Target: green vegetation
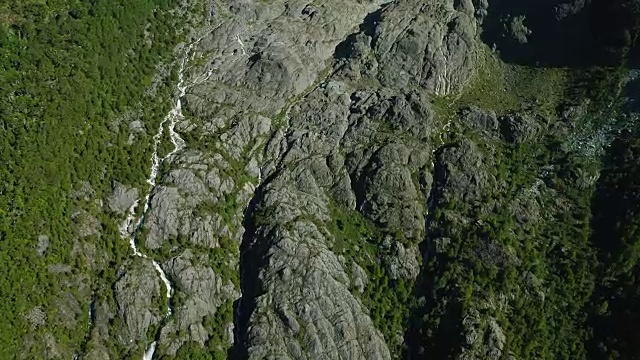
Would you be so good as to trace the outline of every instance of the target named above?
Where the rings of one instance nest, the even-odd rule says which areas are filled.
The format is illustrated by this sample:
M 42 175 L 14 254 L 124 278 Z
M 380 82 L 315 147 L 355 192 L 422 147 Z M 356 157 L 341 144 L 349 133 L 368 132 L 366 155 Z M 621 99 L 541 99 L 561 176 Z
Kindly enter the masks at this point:
M 592 242 L 591 201 L 594 189 L 584 178 L 597 173 L 600 165 L 597 155 L 617 132 L 629 126 L 628 119 L 620 115 L 622 85 L 627 70 L 622 67 L 578 70 L 538 69 L 503 64 L 490 53 L 473 84 L 460 97 L 433 99 L 442 121 L 456 120 L 459 110 L 472 105 L 496 111 L 498 115 L 515 113 L 537 115 L 546 120 L 545 128 L 536 140 L 515 145 L 487 139 L 466 128 L 467 124 L 454 124 L 455 130 L 448 134 L 446 142 L 455 143 L 467 136 L 477 141 L 498 166 L 492 170 L 496 183 L 484 190 L 484 198 L 477 204 L 453 201 L 443 203 L 436 199 L 435 211 L 429 219 L 430 245 L 424 280 L 419 288 L 424 294 L 427 302 L 420 311 L 423 317 L 414 324 L 416 345 L 435 358 L 454 358 L 466 350 L 482 358 L 489 342 L 506 357 L 569 359 L 592 357 L 594 347 L 598 347 L 614 358 L 638 353 L 629 350 L 630 341 L 623 344 L 604 334 L 620 323 L 620 312 L 610 311 L 608 299 L 628 288 L 635 278 L 629 270 L 637 261 L 624 262 L 627 270 L 622 276 L 610 268 L 611 261 L 598 261 Z M 574 118 L 569 132 L 558 120 L 564 106 L 581 107 L 582 114 Z M 631 290 L 617 308 L 628 312 L 636 290 Z M 466 344 L 471 331 L 481 338 L 475 344 Z M 612 322 L 599 329 L 596 319 L 605 317 Z M 598 290 L 603 278 L 613 281 L 606 290 Z M 591 325 L 599 334 L 599 338 L 590 341 Z M 610 352 L 614 347 L 627 347 L 624 352 Z M 604 293 L 594 301 L 592 294 Z M 627 248 L 626 255 L 635 253 Z
M 197 342 L 188 342 L 179 349 L 175 357 L 164 356 L 162 359 L 196 360 L 220 360 L 227 359 L 227 351 L 228 341 L 226 337 L 226 325 L 233 322 L 233 302 L 227 299 L 218 309 L 214 315 L 205 317 L 203 324 L 206 330 L 214 335 L 206 341 L 204 348 Z
M 478 72 L 469 85 L 465 88 L 461 94 L 442 97 L 434 97 L 433 102 L 441 119 L 453 119 L 460 108 L 473 105 L 500 113 L 505 113 L 513 111 L 535 111 L 545 116 L 555 116 L 559 104 L 566 100 L 565 93 L 572 77 L 573 70 L 558 68 L 535 68 L 518 65 L 506 64 L 499 59 L 497 55 L 484 45 L 480 51 Z
M 513 355 L 517 358 L 538 358 L 571 359 L 584 357 L 583 341 L 587 335 L 582 310 L 593 286 L 591 267 L 594 261 L 593 252 L 589 246 L 589 192 L 575 191 L 570 180 L 557 175 L 551 193 L 543 193 L 536 201 L 531 189 L 535 186 L 536 171 L 546 164 L 560 164 L 568 159 L 554 158 L 546 147 L 523 145 L 515 148 L 503 147 L 497 157 L 502 169 L 496 172 L 497 184 L 504 184 L 502 190 L 487 189 L 483 202 L 475 206 L 458 202 L 439 205 L 430 222 L 431 239 L 450 239 L 444 250 L 431 246 L 424 287 L 427 302 L 424 316 L 417 326 L 424 342 L 423 346 L 436 358 L 453 358 L 461 351 L 468 328 L 461 322 L 465 317 L 478 312 L 482 315 L 477 326 L 480 336 L 491 336 L 490 326 L 486 319 L 494 319 L 506 336 L 503 353 Z M 511 206 L 522 206 L 521 211 L 529 211 L 539 203 L 544 206 L 539 210 L 546 213 L 525 221 L 516 219 Z M 567 208 L 559 208 L 554 199 L 565 199 Z M 467 223 L 459 221 L 461 215 L 474 220 Z M 574 162 L 571 167 L 584 166 Z
M 408 323 L 411 309 L 415 307 L 415 299 L 412 298 L 413 282 L 405 279 L 392 279 L 382 259 L 387 249 L 382 245 L 386 235 L 362 215 L 355 211 L 346 210 L 334 205 L 332 209 L 331 222 L 327 224 L 329 230 L 335 239 L 332 250 L 338 255 L 343 255 L 347 261 L 346 271 L 351 271 L 355 262 L 367 272 L 368 282 L 362 294 L 355 289 L 351 289 L 352 293 L 360 299 L 369 312 L 374 325 L 382 332 L 394 357 L 399 358 L 402 352 L 402 344 L 396 340 L 403 335 Z
M 640 273 L 640 163 L 640 137 L 627 133 L 631 138 L 621 139 L 614 142 L 605 161 L 603 173 L 598 183 L 593 212 L 594 243 L 598 251 L 599 267 L 597 272 L 598 282 L 590 304 L 590 323 L 593 329 L 593 335 L 589 342 L 590 350 L 600 359 L 636 358 L 640 351 L 638 340 L 640 333 L 640 285 L 637 280 Z
M 174 358 L 165 356 L 161 359 L 169 359 L 192 360 L 222 360 L 227 359 L 227 351 L 219 348 L 203 348 L 200 344 L 195 342 L 189 341 L 180 347 Z
M 22 338 L 34 332 L 23 316 L 36 305 L 55 310 L 51 303 L 64 289 L 59 277 L 47 272 L 48 264 L 80 262 L 76 272 L 86 272 L 88 259 L 73 259 L 71 252 L 76 235 L 71 215 L 82 208 L 100 219 L 102 237 L 91 240 L 97 247 L 97 252 L 107 254 L 109 265 L 99 277 L 105 282 L 113 281 L 113 268 L 126 256 L 126 246 L 119 238 L 116 225 L 96 209 L 95 205 L 72 195 L 86 182 L 94 192 L 93 198 L 102 198 L 110 188 L 112 180 L 141 186 L 148 171 L 151 134 L 141 135 L 132 146 L 127 145 L 129 121 L 135 120 L 126 115 L 139 113 L 149 130 L 155 128 L 170 105 L 169 79 L 162 79 L 154 98 L 144 94 L 154 80 L 156 64 L 169 58 L 177 38 L 175 19 L 168 12 L 172 5 L 168 0 L 127 0 L 82 2 L 67 0 L 50 1 L 13 1 L 0 5 L 0 149 L 3 156 L 0 171 L 0 254 L 4 265 L 0 271 L 0 283 L 5 299 L 0 306 L 0 357 L 10 358 L 22 351 L 24 356 L 39 349 L 23 349 Z M 48 324 L 34 333 L 52 332 L 61 349 L 76 347 L 85 334 L 57 324 L 49 316 Z M 39 257 L 36 252 L 39 234 L 49 235 L 51 243 L 44 257 Z

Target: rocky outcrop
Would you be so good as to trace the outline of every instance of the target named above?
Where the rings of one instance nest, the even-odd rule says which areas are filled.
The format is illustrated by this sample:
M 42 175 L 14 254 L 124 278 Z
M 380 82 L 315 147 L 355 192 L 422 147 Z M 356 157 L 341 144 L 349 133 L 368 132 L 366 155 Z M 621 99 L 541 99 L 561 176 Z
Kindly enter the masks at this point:
M 163 176 L 161 185 L 155 188 L 150 205 L 151 210 L 147 216 L 144 226 L 148 229 L 149 233 L 145 240 L 145 246 L 150 249 L 157 249 L 182 237 L 194 245 L 214 248 L 219 246 L 218 239 L 222 236 L 233 236 L 220 212 L 205 211 L 209 207 L 214 207 L 219 202 L 224 202 L 225 196 L 232 196 L 236 186 L 235 181 L 231 178 L 222 174 L 220 170 L 229 167 L 228 163 L 220 156 L 211 156 L 194 151 L 189 151 L 178 156 L 173 162 L 173 169 Z
M 245 219 L 241 266 L 243 296 L 240 303 L 238 351 L 249 358 L 391 358 L 388 345 L 357 296 L 350 291 L 352 267 L 331 250 L 337 241 L 329 226 L 334 206 L 356 211 L 392 235 L 384 261 L 395 278 L 414 279 L 419 272 L 419 253 L 414 245 L 402 246 L 396 241 L 421 242 L 425 235 L 426 193 L 431 187 L 430 163 L 432 150 L 429 143 L 437 128 L 428 94 L 444 95 L 459 92 L 474 72 L 476 54 L 474 9 L 470 2 L 456 5 L 446 0 L 427 5 L 415 2 L 387 4 L 377 12 L 375 3 L 342 2 L 338 8 L 329 3 L 289 3 L 285 8 L 276 4 L 239 4 L 231 9 L 235 20 L 223 21 L 203 39 L 199 50 L 206 54 L 206 64 L 192 76 L 196 84 L 186 97 L 188 109 L 196 117 L 180 127 L 195 136 L 196 143 L 207 142 L 207 136 L 218 136 L 217 149 L 259 171 L 259 184 Z M 158 239 L 172 236 L 194 238 L 180 230 L 183 216 L 169 205 L 158 202 L 163 198 L 182 209 L 194 208 L 178 189 L 163 195 L 159 189 L 149 222 L 148 247 L 158 247 Z M 244 157 L 241 150 L 262 133 L 252 134 L 250 128 L 262 120 L 255 112 L 269 116 L 277 128 L 266 145 L 264 158 Z M 368 283 L 366 273 L 354 272 L 356 293 L 362 294 Z M 204 189 L 199 180 L 188 176 L 192 187 Z M 180 179 L 172 168 L 166 180 Z M 205 194 L 211 189 L 190 191 Z M 228 123 L 237 130 L 228 132 Z M 360 29 L 349 35 L 360 24 Z
M 384 340 L 374 326 L 359 302 L 348 290 L 349 281 L 344 269 L 335 255 L 327 247 L 327 240 L 313 222 L 300 221 L 289 224 L 286 228 L 277 226 L 270 232 L 274 234 L 263 240 L 273 245 L 267 254 L 269 261 L 260 271 L 261 290 L 266 292 L 254 300 L 255 308 L 249 320 L 251 324 L 246 335 L 246 345 L 249 358 L 254 359 L 273 357 L 295 359 L 306 357 L 317 358 L 325 357 L 335 359 L 341 358 L 358 359 L 376 358 L 389 359 L 390 355 Z
M 115 284 L 114 293 L 116 301 L 116 314 L 119 321 L 114 330 L 113 335 L 120 345 L 130 349 L 135 346 L 139 340 L 147 338 L 147 331 L 153 326 L 157 326 L 162 318 L 161 307 L 159 306 L 164 300 L 162 296 L 161 283 L 157 277 L 155 271 L 150 262 L 131 262 L 122 266 L 118 272 L 118 279 Z
M 500 133 L 500 123 L 496 114 L 495 111 L 487 111 L 474 106 L 472 106 L 462 110 L 460 114 L 460 120 L 468 127 L 484 135 L 495 136 Z
M 425 213 L 421 197 L 415 184 L 411 169 L 415 171 L 427 164 L 428 154 L 417 160 L 417 169 L 412 169 L 409 164 L 411 151 L 408 147 L 402 144 L 392 143 L 381 148 L 372 156 L 368 164 L 360 175 L 363 188 L 362 197 L 360 208 L 369 218 L 387 228 L 397 230 L 406 238 L 418 241 L 424 236 Z
M 32 309 L 27 313 L 25 317 L 34 329 L 45 324 L 46 316 L 45 312 L 43 311 L 42 307 L 38 306 Z
M 539 126 L 534 119 L 529 116 L 515 115 L 508 115 L 500 118 L 501 126 L 503 135 L 507 141 L 518 144 L 532 140 L 536 135 L 539 130 Z
M 472 140 L 465 139 L 460 143 L 444 148 L 437 154 L 436 177 L 435 176 L 440 201 L 445 203 L 448 201 L 463 201 L 469 203 L 476 203 L 481 201 L 484 190 L 490 185 L 495 184 L 495 179 L 487 170 L 489 159 L 486 158 L 476 144 Z
M 421 87 L 432 93 L 439 95 L 446 95 L 458 92 L 468 81 L 476 68 L 476 23 L 474 17 L 475 8 L 469 0 L 456 2 L 450 1 L 409 1 L 395 2 L 380 13 L 380 20 L 374 31 L 372 42 L 375 46 L 375 52 L 380 67 L 378 78 L 383 85 L 401 89 L 412 85 Z
M 50 244 L 50 240 L 48 236 L 43 234 L 38 236 L 37 241 L 36 251 L 38 255 L 43 256 L 48 248 Z
M 157 352 L 172 357 L 185 345 L 224 352 L 233 343 L 240 357 L 387 359 L 393 357 L 388 345 L 402 342 L 397 333 L 384 335 L 363 303 L 367 287 L 372 286 L 365 265 L 334 251 L 340 241 L 335 234 L 335 212 L 355 212 L 388 238 L 379 253 L 363 253 L 363 258 L 395 280 L 413 281 L 419 274 L 420 254 L 417 246 L 426 236 L 427 197 L 432 185 L 432 140 L 439 133 L 439 123 L 429 97 L 459 93 L 476 71 L 476 21 L 473 3 L 442 0 L 430 4 L 413 1 L 386 4 L 382 1 L 312 2 L 259 2 L 229 1 L 213 6 L 207 21 L 211 26 L 192 38 L 197 40 L 188 68 L 187 90 L 183 100 L 185 119 L 176 126 L 187 147 L 166 160 L 154 189 L 139 237 L 149 255 L 158 259 L 174 287 L 173 315 L 164 324 L 149 302 L 133 299 L 134 295 L 154 294 L 161 289 L 148 284 L 129 289 L 142 270 L 124 269 L 116 285 L 117 316 L 125 325 L 121 334 L 122 342 L 145 338 L 147 330 L 159 324 Z M 113 212 L 121 211 L 136 196 L 130 191 L 117 186 L 107 203 Z M 229 314 L 229 304 L 239 299 L 236 314 Z M 370 238 L 349 240 L 367 243 Z
M 206 62 L 196 83 L 187 99 L 196 107 L 203 107 L 208 103 L 232 105 L 239 109 L 271 114 L 279 112 L 291 96 L 299 95 L 313 83 L 327 66 L 326 61 L 332 58 L 335 47 L 369 11 L 373 11 L 382 1 L 313 2 L 303 1 L 256 3 L 228 1 L 229 17 L 220 16 L 214 20 L 217 24 L 214 30 L 206 34 L 199 49 Z
M 237 258 L 228 255 L 226 264 L 218 264 L 216 270 L 209 265 L 215 260 L 206 255 L 195 256 L 191 250 L 185 250 L 182 254 L 169 260 L 164 266 L 166 272 L 174 285 L 177 297 L 174 301 L 174 315 L 161 330 L 160 335 L 159 347 L 163 353 L 174 356 L 180 347 L 187 342 L 193 342 L 205 347 L 213 333 L 224 336 L 228 333 L 220 328 L 210 328 L 205 319 L 214 317 L 222 304 L 229 301 L 235 301 L 239 296 L 234 283 L 229 279 L 225 279 L 215 272 L 222 272 L 227 267 L 232 269 L 237 267 Z M 218 325 L 233 326 L 233 323 Z M 233 343 L 233 338 L 226 341 Z
M 130 207 L 138 200 L 138 190 L 134 188 L 129 188 L 122 184 L 118 182 L 114 182 L 112 185 L 112 194 L 107 200 L 107 205 L 110 210 L 117 213 L 121 215 L 125 214 Z
M 387 255 L 383 259 L 387 268 L 390 278 L 394 280 L 401 279 L 414 279 L 419 275 L 420 269 L 420 256 L 418 248 L 415 246 L 405 247 L 402 243 L 395 241 L 391 238 L 387 237 L 382 245 L 384 249 L 388 251 Z

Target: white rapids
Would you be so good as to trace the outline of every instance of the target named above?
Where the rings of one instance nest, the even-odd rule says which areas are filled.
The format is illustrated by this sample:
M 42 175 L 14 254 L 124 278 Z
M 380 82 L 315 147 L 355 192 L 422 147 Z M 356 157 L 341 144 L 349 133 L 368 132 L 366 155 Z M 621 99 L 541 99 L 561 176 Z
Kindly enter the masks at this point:
M 143 356 L 143 360 L 152 360 L 154 352 L 155 352 L 156 344 L 156 342 L 154 341 L 145 352 Z
M 145 216 L 149 208 L 150 197 L 156 185 L 159 168 L 163 161 L 180 151 L 185 147 L 185 142 L 175 131 L 175 126 L 178 120 L 183 119 L 181 99 L 185 94 L 188 85 L 185 85 L 184 74 L 189 54 L 197 41 L 187 47 L 183 56 L 178 74 L 178 93 L 175 99 L 175 104 L 171 110 L 163 119 L 160 124 L 157 132 L 153 138 L 154 143 L 152 156 L 150 173 L 147 182 L 150 186 L 148 193 L 144 196 L 144 204 L 142 214 L 136 222 L 136 210 L 139 204 L 139 199 L 129 208 L 127 217 L 120 226 L 119 230 L 121 237 L 128 240 L 131 248 L 135 256 L 151 260 L 154 268 L 158 273 L 166 288 L 166 294 L 168 305 L 167 312 L 167 316 L 171 314 L 171 309 L 170 302 L 172 295 L 172 287 L 170 282 L 165 273 L 157 262 L 139 251 L 135 242 L 135 237 L 137 232 L 143 224 Z M 159 145 L 162 139 L 164 128 L 167 123 L 170 139 L 174 147 L 172 151 L 161 158 L 158 154 Z M 155 351 L 156 345 L 154 341 L 144 353 L 143 360 L 151 360 Z

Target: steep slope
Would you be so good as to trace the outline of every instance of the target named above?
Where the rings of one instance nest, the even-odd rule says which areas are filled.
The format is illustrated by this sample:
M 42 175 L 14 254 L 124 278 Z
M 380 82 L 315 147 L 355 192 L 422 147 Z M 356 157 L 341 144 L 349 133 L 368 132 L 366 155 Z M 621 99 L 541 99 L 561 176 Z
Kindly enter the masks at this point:
M 603 27 L 606 19 L 618 19 L 632 2 L 560 1 L 529 2 L 434 0 L 375 1 L 221 0 L 214 1 L 121 3 L 0 5 L 2 66 L 10 70 L 3 79 L 2 136 L 3 183 L 0 188 L 0 253 L 4 261 L 1 336 L 5 358 L 168 359 L 423 359 L 632 358 L 636 292 L 635 222 L 637 73 L 627 70 L 634 58 L 636 18 L 627 14 L 614 28 Z M 112 52 L 120 55 L 109 63 L 101 57 Z
M 3 164 L 0 173 L 0 236 L 2 304 L 0 326 L 0 357 L 5 358 L 70 358 L 83 351 L 90 326 L 102 327 L 97 323 L 116 310 L 102 311 L 112 296 L 116 273 L 114 267 L 126 260 L 126 242 L 119 240 L 116 217 L 112 217 L 102 200 L 110 195 L 112 182 L 116 180 L 139 187 L 143 185 L 151 147 L 151 137 L 169 103 L 171 92 L 164 82 L 170 79 L 170 70 L 158 71 L 157 65 L 168 59 L 177 41 L 173 27 L 178 18 L 169 13 L 170 7 L 164 1 L 126 1 L 81 3 L 65 1 L 14 1 L 0 4 L 0 60 L 3 71 L 0 77 L 0 152 Z M 141 284 L 141 288 L 153 288 L 156 284 Z

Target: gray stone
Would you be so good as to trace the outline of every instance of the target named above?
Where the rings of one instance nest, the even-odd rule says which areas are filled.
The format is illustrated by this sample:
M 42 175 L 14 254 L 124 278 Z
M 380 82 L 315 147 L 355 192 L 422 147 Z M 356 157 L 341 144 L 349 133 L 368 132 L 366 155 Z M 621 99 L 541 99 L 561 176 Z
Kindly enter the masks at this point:
M 54 274 L 58 274 L 71 272 L 73 268 L 69 265 L 63 264 L 53 264 L 48 267 L 49 272 Z
M 360 293 L 363 293 L 369 281 L 366 271 L 360 267 L 355 261 L 353 265 L 353 271 L 352 269 L 353 275 L 352 274 L 353 279 L 352 282 L 353 282 L 352 286 Z
M 532 140 L 535 137 L 539 130 L 539 126 L 533 118 L 529 116 L 515 115 L 509 115 L 500 118 L 503 135 L 507 141 L 518 144 Z
M 83 199 L 84 201 L 88 201 L 92 198 L 91 197 L 95 196 L 95 191 L 92 187 L 90 183 L 86 181 L 81 181 L 80 184 L 79 188 L 78 188 L 72 192 L 71 197 L 74 199 Z
M 500 359 L 506 342 L 506 337 L 502 329 L 498 324 L 495 319 L 490 319 L 489 324 L 489 328 L 488 345 L 489 349 L 488 351 L 489 359 L 496 360 Z
M 186 149 L 168 159 L 152 195 L 145 221 L 145 250 L 163 257 L 161 264 L 174 286 L 176 304 L 174 314 L 160 329 L 158 353 L 172 357 L 185 342 L 204 343 L 223 332 L 230 346 L 235 329 L 241 338 L 235 340 L 251 358 L 314 359 L 391 359 L 391 355 L 383 337 L 352 290 L 362 293 L 369 284 L 365 270 L 342 259 L 330 250 L 336 240 L 327 225 L 338 208 L 358 211 L 385 231 L 396 234 L 379 260 L 395 278 L 415 279 L 420 268 L 417 245 L 425 236 L 426 193 L 431 189 L 432 138 L 438 127 L 429 96 L 458 93 L 474 73 L 476 27 L 473 2 L 441 0 L 426 5 L 415 0 L 392 3 L 380 10 L 378 23 L 368 23 L 383 1 L 232 1 L 210 6 L 202 39 L 196 46 L 187 73 L 188 90 L 182 101 L 190 116 L 176 127 L 188 140 Z M 160 318 L 141 300 L 130 305 L 132 290 L 127 289 L 129 268 L 116 283 L 117 317 L 127 319 L 122 338 L 134 338 Z M 215 334 L 203 326 L 203 317 L 214 316 L 222 304 L 241 296 L 233 283 L 223 277 L 223 268 L 236 269 L 240 264 L 236 248 L 242 245 L 243 297 L 238 330 L 228 323 Z M 141 292 L 162 292 L 143 283 Z M 135 317 L 121 308 L 138 307 Z M 216 252 L 216 267 L 206 254 Z M 443 162 L 456 162 L 446 157 Z
M 357 300 L 348 291 L 346 275 L 338 259 L 327 249 L 322 235 L 312 223 L 296 222 L 291 231 L 282 230 L 270 241 L 278 245 L 270 250 L 269 263 L 261 271 L 264 294 L 257 298 L 258 307 L 251 317 L 248 338 L 249 358 L 264 358 L 281 354 L 282 349 L 297 348 L 296 343 L 302 342 L 301 353 L 313 358 L 366 358 L 389 359 L 390 355 L 386 345 Z M 280 276 L 273 276 L 282 268 L 290 268 L 295 275 L 284 281 Z M 277 309 L 285 306 L 292 311 L 287 314 L 284 321 L 277 314 Z M 294 335 L 299 326 L 306 329 L 300 341 Z M 278 304 L 275 310 L 272 304 Z
M 118 279 L 114 286 L 114 293 L 117 307 L 116 317 L 120 320 L 113 333 L 116 339 L 122 346 L 130 347 L 139 340 L 146 339 L 147 331 L 150 326 L 159 324 L 161 317 L 162 309 L 153 304 L 162 304 L 162 286 L 155 270 L 149 260 L 143 261 L 127 262 L 118 269 L 117 275 Z
M 145 131 L 144 124 L 139 120 L 135 120 L 129 123 L 129 131 L 132 133 L 144 133 Z
M 466 125 L 475 130 L 483 132 L 492 135 L 499 133 L 499 122 L 496 113 L 493 111 L 486 111 L 474 106 L 472 106 L 462 110 L 461 115 L 461 119 Z
M 79 236 L 84 238 L 95 235 L 100 235 L 100 231 L 103 229 L 101 223 L 97 217 L 83 210 L 81 210 L 72 214 L 71 217 L 72 223 L 76 232 Z
M 229 131 L 225 132 L 220 135 L 220 139 L 222 143 L 223 148 L 230 156 L 236 160 L 241 160 L 242 155 L 256 145 L 261 144 L 255 140 L 258 138 L 267 135 L 271 128 L 271 119 L 258 115 L 256 116 L 244 116 L 237 122 L 233 124 Z
M 135 188 L 129 188 L 122 184 L 118 182 L 113 182 L 112 187 L 112 192 L 111 196 L 107 200 L 107 205 L 111 211 L 115 212 L 119 214 L 125 214 L 128 210 L 138 199 L 138 190 Z
M 475 143 L 470 140 L 465 140 L 460 143 L 444 149 L 437 155 L 436 172 L 435 180 L 437 188 L 442 197 L 440 201 L 445 201 L 456 199 L 468 202 L 478 202 L 482 197 L 483 191 L 495 183 L 495 178 L 485 170 L 490 166 L 489 161 Z
M 40 306 L 36 306 L 25 315 L 25 317 L 34 329 L 41 326 L 45 325 L 46 321 L 46 315 L 42 307 Z
M 391 247 L 391 252 L 385 257 L 386 266 L 389 272 L 390 279 L 403 279 L 414 280 L 418 275 L 420 270 L 419 255 L 420 257 L 418 246 L 412 246 L 407 248 L 397 241 L 394 241 Z
M 204 347 L 207 341 L 212 335 L 206 330 L 202 324 L 204 317 L 215 315 L 221 304 L 227 301 L 234 301 L 240 296 L 231 282 L 223 280 L 212 267 L 208 266 L 211 262 L 207 255 L 196 256 L 190 249 L 173 258 L 162 266 L 174 286 L 174 291 L 181 299 L 179 304 L 174 309 L 173 318 L 161 329 L 159 344 L 161 352 L 174 357 L 179 348 L 188 341 L 195 342 Z M 228 263 L 229 268 L 235 268 L 237 261 L 233 254 L 229 254 Z M 228 334 L 220 329 L 216 329 L 217 335 Z
M 37 246 L 36 251 L 38 255 L 43 256 L 48 248 L 50 244 L 50 240 L 48 236 L 43 234 L 38 236 L 38 242 Z
M 232 104 L 239 108 L 266 113 L 277 113 L 286 103 L 287 98 L 301 94 L 316 80 L 318 75 L 327 65 L 325 61 L 332 57 L 336 45 L 345 38 L 350 30 L 369 12 L 374 10 L 382 1 L 361 2 L 357 1 L 331 1 L 311 4 L 304 1 L 289 2 L 286 7 L 282 2 L 233 2 L 234 21 L 217 20 L 220 24 L 201 41 L 200 50 L 210 53 L 199 74 L 210 74 L 206 80 L 193 87 L 188 101 L 189 107 L 194 106 L 197 115 L 204 107 L 203 100 L 217 103 Z
M 360 176 L 364 177 L 363 184 L 363 203 L 359 206 L 369 218 L 394 231 L 398 229 L 407 239 L 421 239 L 424 235 L 424 210 L 420 203 L 420 197 L 408 167 L 410 152 L 408 148 L 402 144 L 392 143 L 377 151 L 372 157 L 370 163 Z
M 383 85 L 401 88 L 416 84 L 435 94 L 444 95 L 458 92 L 469 80 L 475 71 L 476 57 L 475 41 L 476 31 L 475 19 L 463 9 L 454 9 L 452 0 L 441 0 L 424 3 L 417 0 L 393 3 L 382 12 L 380 21 L 375 31 L 375 52 L 381 67 L 378 78 Z

